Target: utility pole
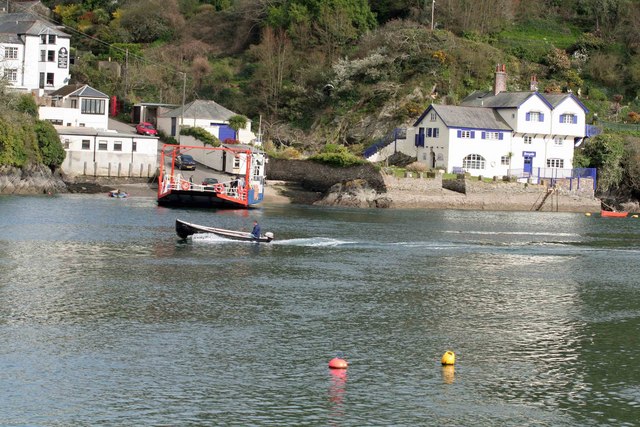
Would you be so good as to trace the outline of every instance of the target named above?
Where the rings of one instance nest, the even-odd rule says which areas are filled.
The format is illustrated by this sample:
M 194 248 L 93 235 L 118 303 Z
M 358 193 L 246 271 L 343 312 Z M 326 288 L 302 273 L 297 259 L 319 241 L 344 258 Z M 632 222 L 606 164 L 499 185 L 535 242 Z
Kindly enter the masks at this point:
M 431 31 L 435 30 L 434 29 L 434 20 L 435 4 L 435 0 L 432 0 L 431 15 Z
M 185 107 L 186 87 L 186 72 L 182 72 L 183 78 L 183 86 L 182 101 L 182 105 L 180 117 L 180 124 L 178 130 L 178 142 L 180 145 L 181 128 L 183 124 L 184 112 Z

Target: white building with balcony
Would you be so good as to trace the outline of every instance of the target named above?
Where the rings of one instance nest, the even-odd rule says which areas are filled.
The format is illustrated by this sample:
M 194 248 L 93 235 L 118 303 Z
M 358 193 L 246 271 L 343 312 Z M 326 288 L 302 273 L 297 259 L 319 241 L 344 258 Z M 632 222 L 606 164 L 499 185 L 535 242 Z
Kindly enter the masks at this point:
M 68 85 L 48 94 L 46 97 L 39 99 L 40 103 L 45 105 L 39 105 L 39 118 L 42 120 L 47 120 L 58 126 L 83 127 L 90 127 L 105 132 L 108 128 L 109 96 L 95 89 L 88 85 L 76 84 L 78 85 Z

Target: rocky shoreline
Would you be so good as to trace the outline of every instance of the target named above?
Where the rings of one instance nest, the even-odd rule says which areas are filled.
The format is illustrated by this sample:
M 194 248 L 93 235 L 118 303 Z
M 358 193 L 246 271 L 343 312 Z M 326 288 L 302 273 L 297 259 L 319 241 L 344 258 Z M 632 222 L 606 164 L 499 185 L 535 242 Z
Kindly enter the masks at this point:
M 306 190 L 300 182 L 268 179 L 265 189 L 264 204 L 298 204 L 368 208 L 430 209 L 487 210 L 500 211 L 531 211 L 546 193 L 545 186 L 502 183 L 473 183 L 473 191 L 466 194 L 442 188 L 442 182 L 431 178 L 399 178 L 382 174 L 383 186 L 376 182 L 376 189 L 363 179 L 354 179 L 335 184 L 325 191 Z M 80 193 L 94 194 L 105 193 L 119 187 L 134 197 L 156 197 L 157 183 L 142 179 L 115 179 L 111 178 L 71 179 L 52 173 L 45 167 L 20 168 L 0 167 L 0 194 L 27 194 Z M 549 200 L 542 206 L 541 211 L 596 212 L 602 207 L 598 198 L 559 193 L 551 195 Z

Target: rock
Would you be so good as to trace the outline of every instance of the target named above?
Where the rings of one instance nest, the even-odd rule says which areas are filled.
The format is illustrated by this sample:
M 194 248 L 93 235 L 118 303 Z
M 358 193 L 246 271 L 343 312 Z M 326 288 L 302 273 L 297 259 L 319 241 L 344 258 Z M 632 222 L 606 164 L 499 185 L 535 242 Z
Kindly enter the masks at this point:
M 66 186 L 59 175 L 52 173 L 49 168 L 43 165 L 29 165 L 22 168 L 18 168 L 10 166 L 0 166 L 0 194 L 42 194 L 63 193 L 67 192 Z
M 338 206 L 366 208 L 370 207 L 383 208 L 387 208 L 391 206 L 391 199 L 385 196 L 380 196 L 374 189 L 370 187 L 366 180 L 362 179 L 358 179 L 333 185 L 322 199 L 314 203 L 314 205 L 325 206 Z

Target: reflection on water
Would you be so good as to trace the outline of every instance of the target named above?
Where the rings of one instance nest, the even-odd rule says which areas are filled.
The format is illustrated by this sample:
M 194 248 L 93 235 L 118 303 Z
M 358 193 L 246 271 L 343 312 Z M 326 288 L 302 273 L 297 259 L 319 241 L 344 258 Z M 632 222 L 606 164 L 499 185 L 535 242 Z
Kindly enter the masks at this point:
M 640 223 L 631 220 L 605 222 L 575 214 L 324 209 L 292 206 L 237 212 L 157 208 L 152 200 L 126 200 L 124 204 L 91 197 L 0 198 L 0 375 L 1 425 L 93 425 L 98 424 L 239 425 L 636 425 L 639 400 L 640 305 L 637 260 L 640 249 Z M 176 217 L 223 228 L 242 229 L 258 218 L 264 228 L 276 231 L 276 240 L 267 246 L 210 237 L 180 241 L 172 228 Z M 326 370 L 326 356 L 337 349 L 351 355 L 348 370 Z M 455 367 L 439 365 L 439 357 L 449 348 L 459 355 Z

